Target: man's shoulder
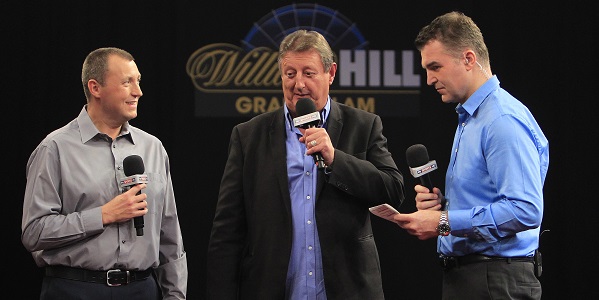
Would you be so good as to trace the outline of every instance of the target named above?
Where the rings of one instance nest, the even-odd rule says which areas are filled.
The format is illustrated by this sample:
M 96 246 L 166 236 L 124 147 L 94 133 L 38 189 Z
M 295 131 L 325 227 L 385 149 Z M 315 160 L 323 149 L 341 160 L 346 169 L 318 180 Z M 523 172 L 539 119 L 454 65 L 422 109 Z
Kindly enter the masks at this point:
M 70 139 L 74 137 L 80 137 L 79 127 L 76 120 L 72 120 L 72 121 L 61 127 L 54 130 L 47 134 L 45 138 L 41 142 L 41 144 L 46 144 L 50 142 L 60 143 L 64 140 Z
M 156 144 L 162 145 L 162 143 L 158 137 L 140 128 L 130 125 L 129 124 L 129 129 L 135 142 L 140 141 L 140 142 Z
M 236 125 L 236 127 L 241 128 L 246 127 L 263 126 L 267 126 L 278 120 L 277 118 L 281 118 L 282 121 L 284 114 L 282 108 L 272 111 L 266 112 L 255 116 L 248 120 L 242 122 Z
M 337 102 L 333 102 L 331 109 L 332 113 L 336 109 L 338 109 L 340 115 L 343 119 L 350 118 L 365 120 L 370 120 L 379 116 L 374 113 L 357 108 L 341 103 Z

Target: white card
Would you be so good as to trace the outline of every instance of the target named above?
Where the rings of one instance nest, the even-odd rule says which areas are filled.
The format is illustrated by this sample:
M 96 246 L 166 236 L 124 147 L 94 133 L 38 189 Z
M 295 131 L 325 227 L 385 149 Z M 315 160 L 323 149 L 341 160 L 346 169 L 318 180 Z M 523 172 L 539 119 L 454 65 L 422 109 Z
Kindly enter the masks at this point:
M 395 221 L 393 218 L 394 215 L 399 214 L 399 213 L 395 208 L 390 205 L 385 203 L 386 204 L 383 204 L 372 207 L 369 208 L 370 212 L 377 216 L 395 223 Z

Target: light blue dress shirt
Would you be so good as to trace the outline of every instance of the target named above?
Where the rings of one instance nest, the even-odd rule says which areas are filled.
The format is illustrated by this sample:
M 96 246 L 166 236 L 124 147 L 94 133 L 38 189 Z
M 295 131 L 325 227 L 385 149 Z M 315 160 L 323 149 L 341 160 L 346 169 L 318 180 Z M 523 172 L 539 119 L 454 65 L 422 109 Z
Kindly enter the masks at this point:
M 449 256 L 460 256 L 473 253 L 503 257 L 532 256 L 534 251 L 538 247 L 540 227 L 543 215 L 543 187 L 549 164 L 549 154 L 548 141 L 528 108 L 506 91 L 500 87 L 498 78 L 494 75 L 472 95 L 463 105 L 459 104 L 456 108 L 459 118 L 446 177 L 445 191 L 451 235 L 438 238 L 438 253 Z
M 326 300 L 322 262 L 322 257 L 315 216 L 317 170 L 313 156 L 305 154 L 307 150 L 304 143 L 300 143 L 298 138 L 302 136 L 300 130 L 294 127 L 287 107 L 285 106 L 287 137 L 286 143 L 287 153 L 287 168 L 293 223 L 293 242 L 287 276 L 286 291 L 286 299 L 293 300 Z M 321 127 L 325 127 L 331 101 L 330 96 L 321 114 Z

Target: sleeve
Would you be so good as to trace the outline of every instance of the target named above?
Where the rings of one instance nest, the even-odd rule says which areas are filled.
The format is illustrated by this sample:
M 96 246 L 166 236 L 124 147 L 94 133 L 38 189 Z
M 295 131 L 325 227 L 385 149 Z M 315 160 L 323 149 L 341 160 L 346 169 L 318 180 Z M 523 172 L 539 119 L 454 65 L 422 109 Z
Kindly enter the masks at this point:
M 188 271 L 186 255 L 184 248 L 177 211 L 169 164 L 168 156 L 167 155 L 165 164 L 167 179 L 167 186 L 165 198 L 165 206 L 162 218 L 159 251 L 160 265 L 154 270 L 158 283 L 161 288 L 164 299 L 186 299 L 187 289 Z
M 483 145 L 484 149 L 486 165 L 490 180 L 495 183 L 497 199 L 489 204 L 482 206 L 476 206 L 470 210 L 452 212 L 455 218 L 461 220 L 470 220 L 471 224 L 461 224 L 454 230 L 452 222 L 452 231 L 459 236 L 464 231 L 474 230 L 474 236 L 487 242 L 492 243 L 509 236 L 513 236 L 520 232 L 539 227 L 542 221 L 543 203 L 543 179 L 540 171 L 542 163 L 532 134 L 526 123 L 511 115 L 504 115 L 493 122 L 486 132 L 487 138 Z
M 370 207 L 387 202 L 398 209 L 405 197 L 403 175 L 398 169 L 387 146 L 387 139 L 383 134 L 383 125 L 379 116 L 374 116 L 369 124 L 361 124 L 362 130 L 368 130 L 362 134 L 351 133 L 340 138 L 344 143 L 335 149 L 335 158 L 333 163 L 327 171 L 327 179 L 328 183 L 338 187 L 353 196 L 367 201 L 366 205 Z M 344 128 L 344 131 L 353 132 L 352 128 Z M 366 148 L 359 148 L 364 144 Z M 345 146 L 351 144 L 356 146 Z
M 215 211 L 215 215 L 207 253 L 207 299 L 216 299 L 220 300 L 237 299 L 239 266 L 246 234 L 245 224 L 246 224 L 242 190 L 243 180 L 243 155 L 239 131 L 235 126 L 230 138 L 228 159 L 225 167 L 220 186 L 219 197 Z
M 63 200 L 59 192 L 63 183 L 60 169 L 58 152 L 51 142 L 42 142 L 31 155 L 27 163 L 26 174 L 27 180 L 23 204 L 22 227 L 22 242 L 25 248 L 30 252 L 55 248 L 71 244 L 93 235 L 101 233 L 103 229 L 101 214 L 101 207 L 93 208 L 79 212 L 73 212 L 63 215 Z

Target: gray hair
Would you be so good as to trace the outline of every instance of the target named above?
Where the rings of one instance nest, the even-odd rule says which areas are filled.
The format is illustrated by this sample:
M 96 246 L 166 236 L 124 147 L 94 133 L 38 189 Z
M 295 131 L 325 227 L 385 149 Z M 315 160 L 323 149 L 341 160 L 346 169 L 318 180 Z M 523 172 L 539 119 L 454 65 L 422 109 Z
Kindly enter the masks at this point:
M 280 45 L 278 59 L 279 70 L 280 69 L 282 57 L 289 52 L 305 52 L 313 49 L 317 51 L 321 57 L 324 68 L 324 70 L 328 72 L 335 61 L 333 52 L 329 44 L 323 35 L 315 31 L 311 31 L 300 29 L 286 36 L 283 40 Z

